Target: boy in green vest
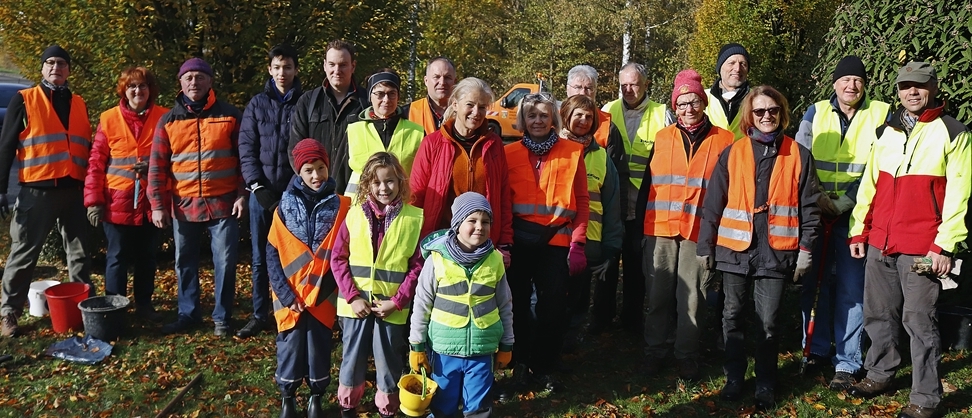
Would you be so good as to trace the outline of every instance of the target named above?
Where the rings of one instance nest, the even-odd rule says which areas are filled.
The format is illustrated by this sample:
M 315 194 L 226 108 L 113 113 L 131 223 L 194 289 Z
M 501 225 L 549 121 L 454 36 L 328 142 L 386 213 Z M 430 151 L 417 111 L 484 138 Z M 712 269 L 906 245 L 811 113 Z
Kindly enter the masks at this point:
M 511 360 L 514 339 L 513 328 L 512 297 L 506 276 L 502 257 L 489 238 L 493 215 L 487 199 L 479 193 L 467 192 L 456 198 L 452 206 L 451 229 L 436 231 L 424 239 L 421 246 L 426 262 L 419 277 L 413 307 L 409 340 L 411 347 L 409 361 L 411 369 L 416 372 L 425 367 L 439 387 L 430 405 L 433 417 L 487 417 L 491 415 L 493 370 L 505 368 Z M 426 355 L 427 341 L 431 348 L 431 357 Z M 425 411 L 413 411 L 419 415 Z M 463 408 L 460 415 L 460 402 Z

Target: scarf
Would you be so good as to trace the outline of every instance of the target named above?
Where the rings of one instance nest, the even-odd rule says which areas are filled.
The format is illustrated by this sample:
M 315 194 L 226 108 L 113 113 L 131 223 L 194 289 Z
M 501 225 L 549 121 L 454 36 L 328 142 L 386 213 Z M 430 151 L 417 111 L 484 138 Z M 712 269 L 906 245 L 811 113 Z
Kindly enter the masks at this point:
M 197 101 L 193 101 L 183 94 L 181 97 L 183 104 L 193 113 L 197 114 L 201 113 L 204 109 L 204 107 L 208 100 L 208 95 L 201 100 Z
M 522 140 L 523 145 L 533 153 L 538 156 L 543 156 L 551 150 L 556 143 L 559 137 L 555 131 L 551 130 L 547 138 L 542 142 L 537 142 L 532 139 L 529 134 L 524 134 Z
M 145 120 L 147 119 L 148 111 L 153 106 L 150 104 L 141 112 L 136 112 L 129 107 L 127 98 L 120 100 L 119 106 L 124 120 L 135 138 L 139 138 L 140 134 L 143 129 Z
M 561 131 L 560 136 L 581 144 L 585 146 L 585 150 L 590 144 L 593 139 L 593 133 L 578 136 L 568 129 L 564 127 Z
M 458 236 L 456 229 L 450 229 L 447 234 L 447 238 L 445 244 L 450 256 L 454 261 L 467 268 L 470 268 L 493 251 L 494 247 L 490 239 L 484 244 L 471 252 L 467 252 L 463 250 L 459 243 Z
M 684 131 L 691 137 L 695 135 L 699 130 L 709 122 L 707 115 L 703 115 L 703 119 L 696 124 L 688 126 L 684 125 L 680 119 L 677 120 L 677 126 Z
M 44 78 L 41 83 L 50 90 L 57 92 L 65 91 L 69 90 L 69 85 L 67 81 L 62 85 L 60 86 L 55 85 Z
M 900 119 L 904 129 L 909 135 L 914 127 L 918 121 L 918 117 L 913 115 L 909 111 L 905 111 L 901 113 Z
M 368 219 L 376 218 L 380 220 L 382 225 L 382 233 L 386 233 L 390 225 L 400 212 L 403 206 L 403 202 L 400 197 L 393 202 L 385 206 L 384 210 L 382 210 L 377 202 L 373 201 L 372 197 L 369 195 L 365 203 L 361 206 Z M 376 231 L 371 230 L 372 237 L 376 236 Z M 371 228 L 371 222 L 368 222 L 369 228 Z
M 782 129 L 780 128 L 770 133 L 765 133 L 761 131 L 754 127 L 750 127 L 747 131 L 747 135 L 752 139 L 763 144 L 771 144 L 778 138 L 782 135 Z

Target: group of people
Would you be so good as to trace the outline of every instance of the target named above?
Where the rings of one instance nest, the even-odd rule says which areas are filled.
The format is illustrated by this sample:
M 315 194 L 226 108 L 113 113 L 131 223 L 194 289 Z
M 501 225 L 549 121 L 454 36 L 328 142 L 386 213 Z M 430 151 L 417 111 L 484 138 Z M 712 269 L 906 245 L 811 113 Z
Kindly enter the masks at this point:
M 801 308 L 817 330 L 805 337 L 811 365 L 831 361 L 837 370 L 829 387 L 864 399 L 886 393 L 901 359 L 897 352 L 899 325 L 909 332 L 914 369 L 911 400 L 899 417 L 934 417 L 942 394 L 937 368 L 941 347 L 934 310 L 944 276 L 966 236 L 972 150 L 965 127 L 943 112 L 935 69 L 929 63 L 911 62 L 899 69 L 895 83 L 901 105 L 896 108 L 866 96 L 867 70 L 860 57 L 845 56 L 833 71 L 834 95 L 809 107 L 794 139 L 784 133 L 790 124 L 788 99 L 771 86 L 749 86 L 749 52 L 740 44 L 724 45 L 717 58 L 715 83 L 706 89 L 698 72 L 687 68 L 676 76 L 668 105 L 649 100 L 647 68 L 627 62 L 618 73 L 622 97 L 597 108 L 597 70 L 584 64 L 567 72 L 565 101 L 543 91 L 524 96 L 516 108 L 520 139 L 507 145 L 485 122 L 494 94 L 486 82 L 471 76 L 457 82 L 455 65 L 444 56 L 429 60 L 426 70 L 427 97 L 402 106 L 400 76 L 386 68 L 357 83 L 354 45 L 337 39 L 326 46 L 323 85 L 302 91 L 296 49 L 282 44 L 268 51 L 269 80 L 242 112 L 215 96 L 213 69 L 201 58 L 189 58 L 177 73 L 181 89 L 171 109 L 158 105 L 159 80 L 144 66 L 125 69 L 117 82 L 119 105 L 102 113 L 93 141 L 84 101 L 69 90 L 70 54 L 54 45 L 41 55 L 43 82 L 13 97 L 0 136 L 0 211 L 8 212 L 7 176 L 16 155 L 21 185 L 11 224 L 12 249 L 4 272 L 0 332 L 15 336 L 38 253 L 55 222 L 63 235 L 71 280 L 89 282 L 85 220 L 104 229 L 108 243 L 104 293 L 126 295 L 128 269 L 132 266 L 135 313 L 156 323 L 162 320 L 152 303 L 159 231 L 171 224 L 176 246 L 178 317 L 161 328 L 167 334 L 188 332 L 202 322 L 198 269 L 201 237 L 209 230 L 214 267 L 216 336 L 230 335 L 239 221 L 248 211 L 252 246 L 253 311 L 248 323 L 234 334 L 243 339 L 275 327 L 278 361 L 275 379 L 282 395 L 281 417 L 297 416 L 294 394 L 304 381 L 311 387 L 308 417 L 322 416 L 321 399 L 329 385 L 332 329 L 341 328 L 343 351 L 337 395 L 343 416 L 353 416 L 364 394 L 368 357 L 375 357 L 376 403 L 381 416 L 394 416 L 400 405 L 396 383 L 403 368 L 427 372 L 440 388 L 431 405 L 433 416 L 490 416 L 493 395 L 502 399 L 534 386 L 557 392 L 571 318 L 589 315 L 587 333 L 598 334 L 614 324 L 618 282 L 622 283 L 621 327 L 644 340 L 643 372 L 653 377 L 674 358 L 680 379 L 697 380 L 703 344 L 725 346 L 723 400 L 741 399 L 746 368 L 745 331 L 747 305 L 754 304 L 757 318 L 755 403 L 760 408 L 773 408 L 779 346 L 778 317 L 787 280 L 802 283 Z M 915 256 L 931 258 L 933 276 L 921 275 L 909 269 Z M 511 366 L 512 377 L 494 389 L 493 371 Z M 707 325 L 719 330 L 719 338 L 702 341 Z M 861 351 L 865 334 L 873 341 L 865 359 Z

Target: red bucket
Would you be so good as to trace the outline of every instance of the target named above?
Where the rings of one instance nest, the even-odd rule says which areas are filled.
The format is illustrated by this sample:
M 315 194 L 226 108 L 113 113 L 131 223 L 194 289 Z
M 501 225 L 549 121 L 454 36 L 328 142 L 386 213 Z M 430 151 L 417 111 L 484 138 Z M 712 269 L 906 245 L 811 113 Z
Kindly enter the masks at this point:
M 48 306 L 50 313 L 53 330 L 58 333 L 62 333 L 67 332 L 72 329 L 78 330 L 82 329 L 83 322 L 81 312 L 78 306 L 80 302 L 88 298 L 88 294 L 90 289 L 90 285 L 78 282 L 71 282 L 69 283 L 64 283 L 47 288 L 44 292 L 48 302 Z

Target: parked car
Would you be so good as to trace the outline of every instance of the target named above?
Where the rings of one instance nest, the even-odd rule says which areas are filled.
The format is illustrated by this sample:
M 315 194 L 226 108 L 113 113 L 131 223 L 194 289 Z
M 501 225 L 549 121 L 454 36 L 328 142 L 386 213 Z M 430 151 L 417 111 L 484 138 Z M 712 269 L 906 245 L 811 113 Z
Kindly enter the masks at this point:
M 519 139 L 523 134 L 522 130 L 516 125 L 518 105 L 521 99 L 528 94 L 535 93 L 542 91 L 548 91 L 546 83 L 541 74 L 538 74 L 538 83 L 520 83 L 516 84 L 494 102 L 491 107 L 486 116 L 489 129 L 501 136 L 505 141 L 509 141 Z
M 2 131 L 3 120 L 4 120 L 6 113 L 6 109 L 11 99 L 18 91 L 31 87 L 30 85 L 14 83 L 0 83 L 0 131 Z

